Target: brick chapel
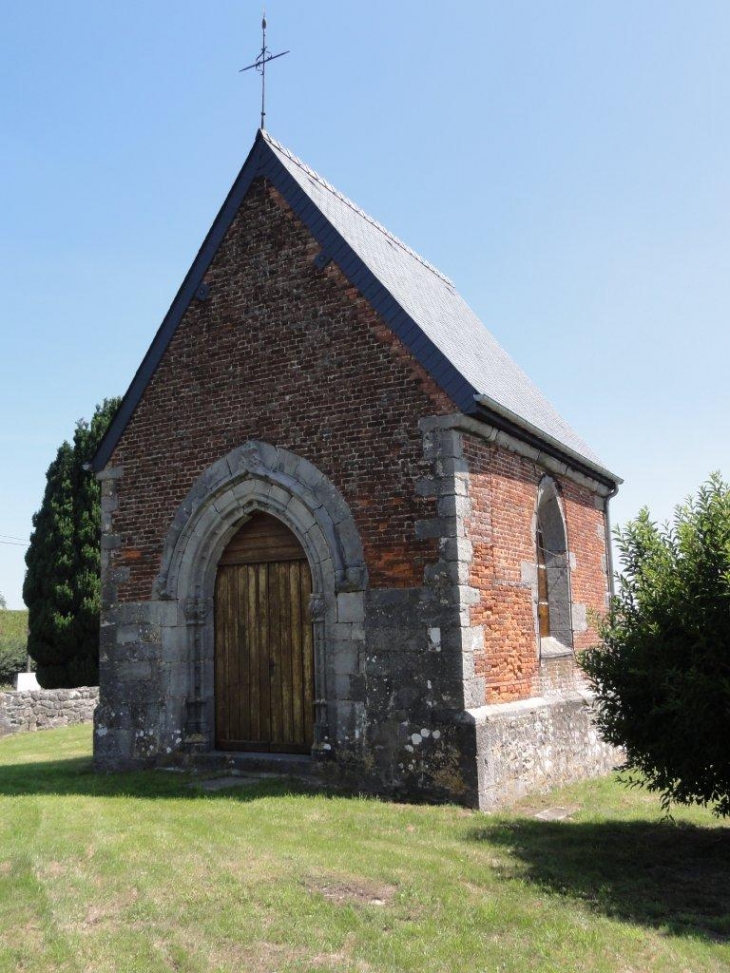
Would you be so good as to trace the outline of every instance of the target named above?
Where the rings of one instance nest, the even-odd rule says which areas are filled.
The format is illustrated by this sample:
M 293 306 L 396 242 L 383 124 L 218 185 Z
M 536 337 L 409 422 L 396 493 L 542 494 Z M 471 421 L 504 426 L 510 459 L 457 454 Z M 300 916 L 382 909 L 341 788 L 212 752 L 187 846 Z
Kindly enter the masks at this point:
M 479 321 L 448 279 L 262 130 L 134 378 L 92 464 L 102 484 L 102 607 L 99 704 L 95 723 L 95 766 L 104 770 L 176 764 L 215 768 L 280 767 L 370 793 L 487 807 L 610 767 L 614 754 L 597 737 L 575 653 L 593 643 L 592 617 L 605 609 L 611 574 L 607 507 L 620 482 L 565 422 Z

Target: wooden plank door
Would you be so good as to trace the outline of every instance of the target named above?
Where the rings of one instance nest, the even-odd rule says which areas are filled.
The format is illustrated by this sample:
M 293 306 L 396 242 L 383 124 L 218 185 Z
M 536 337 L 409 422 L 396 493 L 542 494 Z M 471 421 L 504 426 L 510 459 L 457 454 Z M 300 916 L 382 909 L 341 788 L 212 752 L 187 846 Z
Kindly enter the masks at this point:
M 216 649 L 215 654 L 216 720 L 216 744 L 219 749 L 291 752 L 308 752 L 313 742 L 314 704 L 314 678 L 312 626 L 308 614 L 312 578 L 304 552 L 293 534 L 276 518 L 257 513 L 233 538 L 220 561 L 216 583 L 215 604 Z

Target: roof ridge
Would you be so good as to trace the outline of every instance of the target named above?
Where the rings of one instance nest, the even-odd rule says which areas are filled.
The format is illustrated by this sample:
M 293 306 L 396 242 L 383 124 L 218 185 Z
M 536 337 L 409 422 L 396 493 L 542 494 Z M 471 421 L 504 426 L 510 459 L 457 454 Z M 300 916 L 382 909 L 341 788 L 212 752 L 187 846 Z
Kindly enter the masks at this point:
M 261 134 L 266 141 L 282 153 L 292 162 L 351 209 L 359 216 L 381 232 L 387 239 L 410 255 L 442 281 L 451 288 L 455 288 L 454 282 L 428 261 L 406 244 L 337 189 L 308 165 L 296 156 L 286 147 L 279 142 L 265 130 L 261 130 Z

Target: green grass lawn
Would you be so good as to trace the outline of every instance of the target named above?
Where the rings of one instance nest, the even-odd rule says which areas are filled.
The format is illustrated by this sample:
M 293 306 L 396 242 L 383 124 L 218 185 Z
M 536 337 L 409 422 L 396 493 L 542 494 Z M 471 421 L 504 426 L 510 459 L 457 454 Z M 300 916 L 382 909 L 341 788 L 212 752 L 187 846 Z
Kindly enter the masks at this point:
M 606 779 L 564 789 L 497 816 L 457 808 L 401 805 L 307 793 L 274 781 L 209 794 L 188 786 L 185 776 L 165 772 L 96 776 L 90 770 L 90 727 L 76 727 L 2 739 L 0 749 L 0 971 L 281 971 L 521 971 L 696 972 L 730 970 L 730 832 L 702 811 L 679 812 L 675 825 L 662 822 L 657 800 Z M 536 820 L 535 811 L 561 805 L 575 810 L 569 821 Z

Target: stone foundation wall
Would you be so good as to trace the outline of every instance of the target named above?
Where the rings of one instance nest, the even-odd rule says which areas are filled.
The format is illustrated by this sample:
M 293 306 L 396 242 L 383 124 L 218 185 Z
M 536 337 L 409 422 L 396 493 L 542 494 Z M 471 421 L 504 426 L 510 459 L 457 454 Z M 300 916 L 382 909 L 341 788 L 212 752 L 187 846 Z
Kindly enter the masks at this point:
M 95 708 L 97 704 L 99 692 L 98 687 L 81 687 L 73 689 L 38 690 L 0 693 L 0 736 L 22 731 L 31 731 L 54 728 L 68 725 L 92 722 Z
M 490 810 L 513 802 L 529 794 L 544 792 L 559 786 L 605 773 L 622 762 L 622 752 L 604 743 L 592 721 L 592 700 L 590 694 L 575 692 L 564 697 L 549 699 L 540 697 L 504 704 L 489 705 L 469 712 L 466 717 L 475 726 L 478 757 L 479 781 L 479 805 L 482 810 Z

